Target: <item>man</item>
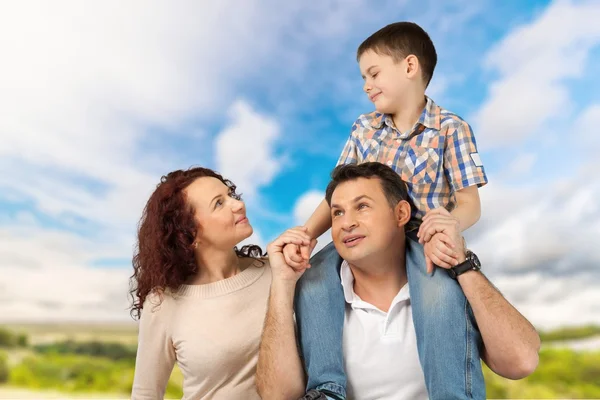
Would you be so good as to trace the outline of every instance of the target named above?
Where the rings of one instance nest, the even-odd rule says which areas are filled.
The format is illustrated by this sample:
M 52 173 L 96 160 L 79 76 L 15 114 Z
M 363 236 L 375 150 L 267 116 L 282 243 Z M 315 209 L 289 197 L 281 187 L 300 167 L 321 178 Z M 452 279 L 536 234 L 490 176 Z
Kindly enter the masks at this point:
M 417 352 L 417 335 L 413 326 L 410 296 L 406 283 L 411 272 L 426 267 L 412 265 L 416 243 L 412 238 L 406 238 L 404 228 L 411 214 L 404 183 L 392 169 L 378 162 L 336 167 L 326 193 L 326 198 L 331 210 L 333 243 L 341 258 L 340 275 L 346 306 L 343 334 L 344 364 L 348 378 L 348 397 L 360 399 L 411 399 L 429 397 Z M 426 220 L 421 231 L 428 236 L 435 235 L 454 250 L 453 258 L 439 252 L 442 263 L 449 265 L 448 274 L 456 278 L 456 287 L 463 291 L 481 333 L 483 345 L 478 354 L 495 373 L 513 379 L 520 379 L 532 373 L 538 363 L 539 337 L 532 325 L 513 307 L 508 303 L 479 270 L 479 263 L 475 255 L 465 250 L 457 222 L 450 214 L 442 210 Z M 295 270 L 285 263 L 281 249 L 288 243 L 314 243 L 300 228 L 287 231 L 269 245 L 268 250 L 273 276 L 269 304 L 258 362 L 257 383 L 259 392 L 264 399 L 297 399 L 303 395 L 305 386 L 303 366 L 298 352 L 294 320 L 294 296 L 296 283 L 310 264 Z M 444 301 L 437 293 L 426 290 L 428 302 Z M 451 368 L 440 354 L 439 369 Z M 326 399 L 325 394 L 311 393 L 305 397 Z M 448 341 L 464 341 L 465 338 L 447 337 Z M 469 398 L 481 398 L 481 394 L 466 394 Z M 440 393 L 435 398 L 445 398 Z M 428 347 L 437 343 L 426 343 Z

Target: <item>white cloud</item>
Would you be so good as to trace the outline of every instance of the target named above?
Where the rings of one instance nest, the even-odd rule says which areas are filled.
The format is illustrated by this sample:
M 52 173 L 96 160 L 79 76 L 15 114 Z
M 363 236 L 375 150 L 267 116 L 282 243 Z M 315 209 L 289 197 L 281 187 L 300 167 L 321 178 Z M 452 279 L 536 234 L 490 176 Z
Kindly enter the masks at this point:
M 296 225 L 302 225 L 306 223 L 317 207 L 325 198 L 325 193 L 320 191 L 312 190 L 305 193 L 298 198 L 294 206 L 293 213 Z
M 592 104 L 581 113 L 576 122 L 574 132 L 578 132 L 581 133 L 581 138 L 588 147 L 595 150 L 600 143 L 600 137 L 598 134 L 597 129 L 594 128 L 600 120 L 600 104 Z
M 566 324 L 597 321 L 600 314 L 599 304 L 600 282 L 600 257 L 597 252 L 597 239 L 600 235 L 600 207 L 597 199 L 600 194 L 600 180 L 588 177 L 587 171 L 599 168 L 598 163 L 582 167 L 571 179 L 558 180 L 548 185 L 530 185 L 520 188 L 504 186 L 500 184 L 490 185 L 481 191 L 482 205 L 482 220 L 466 233 L 469 247 L 480 256 L 484 270 L 492 280 L 519 309 L 536 325 L 550 327 Z
M 0 142 L 0 198 L 9 202 L 33 204 L 34 211 L 0 217 L 0 319 L 128 319 L 126 291 L 130 268 L 101 269 L 90 266 L 100 259 L 130 259 L 134 228 L 146 198 L 164 172 L 187 166 L 169 146 L 174 136 L 192 135 L 215 152 L 219 171 L 239 185 L 242 192 L 254 195 L 274 178 L 286 161 L 278 152 L 283 129 L 270 112 L 259 113 L 243 101 L 234 102 L 238 82 L 262 78 L 273 84 L 258 87 L 280 94 L 278 81 L 307 91 L 292 100 L 305 99 L 339 86 L 338 77 L 310 75 L 317 90 L 307 89 L 306 75 L 317 62 L 336 66 L 350 40 L 357 41 L 354 21 L 378 29 L 381 13 L 363 13 L 364 1 L 307 3 L 247 2 L 188 2 L 152 6 L 137 0 L 126 2 L 0 2 L 0 45 L 2 52 Z M 474 229 L 479 235 L 473 245 L 500 287 L 539 323 L 552 323 L 551 307 L 555 306 L 555 321 L 581 321 L 598 315 L 587 304 L 595 300 L 593 279 L 581 282 L 599 262 L 594 256 L 594 239 L 600 236 L 600 224 L 595 200 L 600 195 L 597 182 L 579 179 L 556 184 L 552 189 L 537 187 L 518 189 L 485 187 L 484 218 Z M 523 125 L 519 120 L 543 119 L 549 110 L 569 106 L 569 95 L 562 78 L 577 77 L 585 67 L 585 57 L 598 40 L 597 20 L 597 3 L 555 3 L 536 22 L 521 28 L 490 52 L 488 66 L 497 68 L 500 78 L 480 114 L 484 137 L 516 137 L 538 125 Z M 296 202 L 293 213 L 297 223 L 304 223 L 324 195 L 309 191 Z M 211 128 L 224 110 L 229 110 L 231 122 L 211 144 Z M 45 227 L 39 221 L 49 218 L 73 229 L 86 229 L 86 236 Z M 513 108 L 506 102 L 528 97 L 524 84 L 540 96 L 540 109 L 524 101 Z M 598 119 L 592 107 L 579 118 L 582 125 Z M 450 83 L 442 78 L 431 89 L 442 93 Z M 561 290 L 566 293 L 557 304 L 549 302 L 552 294 Z M 246 241 L 265 246 L 259 231 Z M 320 238 L 320 247 L 330 241 L 329 231 Z M 147 145 L 157 136 L 164 147 Z M 337 99 L 344 99 L 344 93 L 334 89 Z M 400 10 L 390 3 L 385 10 Z M 521 165 L 528 165 L 527 157 L 521 158 Z M 438 29 L 448 30 L 448 23 Z
M 176 130 L 191 119 L 216 113 L 231 100 L 232 89 L 241 76 L 237 72 L 241 62 L 249 74 L 261 63 L 262 57 L 277 42 L 271 31 L 281 26 L 263 27 L 264 17 L 257 2 L 249 1 L 242 4 L 185 2 L 176 4 L 149 6 L 142 1 L 89 3 L 70 1 L 49 4 L 41 2 L 1 3 L 0 8 L 0 46 L 3 50 L 3 66 L 0 78 L 0 104 L 4 117 L 0 121 L 0 170 L 12 172 L 3 175 L 1 185 L 8 191 L 16 191 L 33 200 L 42 211 L 55 215 L 67 212 L 103 223 L 133 223 L 145 197 L 159 176 L 179 164 L 177 160 L 140 150 L 151 129 Z M 218 16 L 235 5 L 236 12 L 223 19 Z M 81 182 L 101 187 L 105 190 L 92 190 Z
M 554 277 L 545 275 L 541 272 L 534 272 L 517 278 L 511 277 L 497 277 L 493 281 L 503 293 L 518 309 L 524 315 L 538 328 L 551 329 L 561 326 L 573 326 L 596 323 L 600 320 L 600 291 L 597 284 L 587 281 L 581 277 Z
M 93 239 L 86 239 L 74 234 L 43 228 L 30 224 L 26 228 L 12 226 L 0 229 L 0 272 L 0 286 L 2 293 L 2 300 L 0 304 L 0 320 L 7 321 L 106 320 L 125 320 L 129 319 L 127 293 L 130 270 L 122 268 L 94 268 L 89 266 L 94 260 L 100 258 L 120 257 L 124 254 L 121 244 L 99 242 Z
M 0 4 L 0 46 L 3 60 L 0 78 L 0 106 L 4 117 L 0 121 L 0 200 L 29 206 L 36 213 L 26 212 L 17 217 L 3 215 L 0 224 L 3 239 L 0 286 L 22 288 L 10 307 L 6 303 L 2 318 L 19 316 L 27 319 L 96 318 L 111 315 L 120 319 L 121 311 L 107 303 L 106 309 L 94 308 L 80 314 L 76 304 L 88 304 L 81 296 L 93 292 L 97 298 L 108 298 L 110 294 L 121 293 L 129 271 L 90 268 L 92 261 L 107 257 L 130 259 L 135 227 L 144 203 L 163 173 L 185 166 L 170 145 L 186 130 L 204 146 L 216 147 L 222 172 L 237 183 L 244 192 L 251 194 L 275 176 L 285 159 L 273 155 L 280 128 L 274 119 L 258 114 L 242 101 L 234 102 L 230 108 L 233 124 L 224 130 L 217 143 L 211 143 L 210 128 L 236 96 L 236 86 L 269 71 L 269 80 L 276 74 L 297 79 L 297 72 L 310 56 L 301 50 L 313 45 L 315 36 L 324 40 L 343 36 L 353 26 L 346 19 L 363 3 L 342 4 L 333 0 L 316 5 L 258 1 L 185 2 L 150 6 L 142 1 L 89 3 L 66 1 L 58 2 L 29 1 Z M 67 228 L 87 231 L 86 236 L 58 231 L 41 225 L 35 215 Z M 291 37 L 279 33 L 299 24 Z M 264 245 L 258 232 L 250 240 Z M 344 13 L 323 13 L 324 8 L 338 10 Z M 20 235 L 19 229 L 29 228 L 27 235 Z M 14 284 L 16 277 L 29 284 Z M 200 158 L 194 163 L 208 163 Z
M 299 197 L 294 206 L 293 211 L 294 218 L 297 225 L 304 225 L 318 206 L 323 200 L 325 197 L 325 193 L 318 191 L 312 190 L 305 193 Z M 331 229 L 329 229 L 318 238 L 317 237 L 318 242 L 313 252 L 313 256 L 326 245 L 332 241 L 331 234 Z
M 280 128 L 276 121 L 271 118 L 261 115 L 252 110 L 249 105 L 242 101 L 236 101 L 229 110 L 229 117 L 234 121 L 216 136 L 215 143 L 217 162 L 217 170 L 225 177 L 231 180 L 239 187 L 241 192 L 253 196 L 259 187 L 270 182 L 281 168 L 282 160 L 275 157 L 274 152 L 274 147 L 280 136 Z
M 479 140 L 483 148 L 510 144 L 533 134 L 554 116 L 569 113 L 573 106 L 565 78 L 579 78 L 585 70 L 587 59 L 591 49 L 600 44 L 600 25 L 596 23 L 600 18 L 600 3 L 593 1 L 574 2 L 570 1 L 555 1 L 534 21 L 529 24 L 516 28 L 488 53 L 484 64 L 488 69 L 499 73 L 500 77 L 490 85 L 490 95 L 475 116 Z
M 121 318 L 123 306 L 111 302 L 113 298 L 125 297 L 129 269 L 105 269 L 90 267 L 92 261 L 104 258 L 130 259 L 134 238 L 134 229 L 145 201 L 161 175 L 182 165 L 169 150 L 146 146 L 155 135 L 152 130 L 176 131 L 199 119 L 217 116 L 230 101 L 236 84 L 244 77 L 239 66 L 244 64 L 244 73 L 250 74 L 267 61 L 266 55 L 276 46 L 280 37 L 276 33 L 291 16 L 287 8 L 278 14 L 264 15 L 264 8 L 271 5 L 255 1 L 206 3 L 192 2 L 149 6 L 143 1 L 88 3 L 66 1 L 52 3 L 27 1 L 0 4 L 0 46 L 3 60 L 0 78 L 0 104 L 4 117 L 0 121 L 0 200 L 30 205 L 41 216 L 69 229 L 91 231 L 84 235 L 58 231 L 39 224 L 33 213 L 24 213 L 29 217 L 3 217 L 0 226 L 2 234 L 0 287 L 11 287 L 12 301 L 2 305 L 1 318 L 50 319 Z M 168 133 L 161 133 L 164 143 L 171 143 Z M 18 231 L 25 228 L 29 229 L 24 235 Z
M 538 155 L 535 153 L 522 153 L 515 157 L 512 161 L 508 162 L 506 168 L 502 171 L 501 175 L 502 175 L 501 179 L 505 181 L 517 178 L 522 178 L 526 176 L 532 172 L 532 169 L 538 159 Z

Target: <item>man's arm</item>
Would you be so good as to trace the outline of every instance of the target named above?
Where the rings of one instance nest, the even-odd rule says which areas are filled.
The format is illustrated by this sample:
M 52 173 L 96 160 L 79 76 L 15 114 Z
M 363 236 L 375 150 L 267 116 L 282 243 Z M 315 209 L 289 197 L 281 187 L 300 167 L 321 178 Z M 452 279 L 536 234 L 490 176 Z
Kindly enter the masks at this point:
M 482 358 L 495 373 L 510 379 L 521 379 L 532 373 L 537 366 L 540 341 L 539 335 L 529 321 L 513 307 L 487 279 L 482 273 L 474 271 L 470 271 L 458 276 L 458 282 L 471 306 L 482 337 L 485 348 L 482 354 Z M 436 210 L 435 217 L 429 221 L 425 234 L 433 236 L 432 243 L 438 237 L 454 251 L 454 258 L 440 252 L 436 253 L 445 264 L 457 265 L 465 260 L 465 250 L 457 219 L 445 210 Z
M 258 391 L 263 399 L 296 399 L 302 397 L 305 391 L 304 380 L 304 372 L 297 349 L 293 315 L 293 305 L 294 289 L 278 283 L 273 282 L 271 289 L 267 314 L 260 348 L 256 380 Z
M 305 269 L 295 270 L 285 263 L 282 251 L 285 244 L 293 244 L 301 246 L 308 246 L 311 251 L 316 242 L 306 234 L 295 229 L 287 231 L 268 246 L 268 253 L 273 275 L 267 314 L 260 347 L 256 379 L 257 389 L 263 399 L 292 399 L 302 397 L 305 391 L 305 382 L 304 373 L 297 347 L 293 314 L 293 305 L 295 286 L 298 279 L 303 274 Z
M 539 336 L 532 324 L 507 301 L 481 272 L 471 271 L 458 276 L 458 281 L 473 310 L 485 347 L 482 354 L 482 358 L 492 371 L 508 379 L 521 379 L 531 374 L 536 369 L 539 360 L 538 353 L 541 344 Z

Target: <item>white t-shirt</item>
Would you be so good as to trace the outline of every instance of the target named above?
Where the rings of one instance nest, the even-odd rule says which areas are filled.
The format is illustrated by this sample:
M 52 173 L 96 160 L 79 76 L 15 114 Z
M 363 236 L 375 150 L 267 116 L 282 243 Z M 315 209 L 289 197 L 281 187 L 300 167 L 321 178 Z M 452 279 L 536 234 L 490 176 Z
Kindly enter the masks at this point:
M 428 399 L 424 377 L 418 356 L 416 338 L 412 317 L 408 284 L 404 286 L 395 297 L 387 313 L 362 300 L 353 290 L 354 277 L 348 263 L 344 261 L 341 267 L 341 278 L 346 304 L 345 320 L 343 334 L 343 345 L 345 368 L 348 380 L 347 385 L 347 399 L 372 400 Z

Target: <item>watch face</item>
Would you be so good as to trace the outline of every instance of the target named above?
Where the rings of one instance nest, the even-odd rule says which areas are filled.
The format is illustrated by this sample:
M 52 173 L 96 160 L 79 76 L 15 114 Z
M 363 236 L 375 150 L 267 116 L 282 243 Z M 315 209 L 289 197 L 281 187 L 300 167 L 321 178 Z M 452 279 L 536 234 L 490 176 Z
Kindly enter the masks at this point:
M 481 266 L 480 260 L 478 258 L 475 254 L 471 252 L 469 256 L 470 259 L 475 267 L 479 269 Z

